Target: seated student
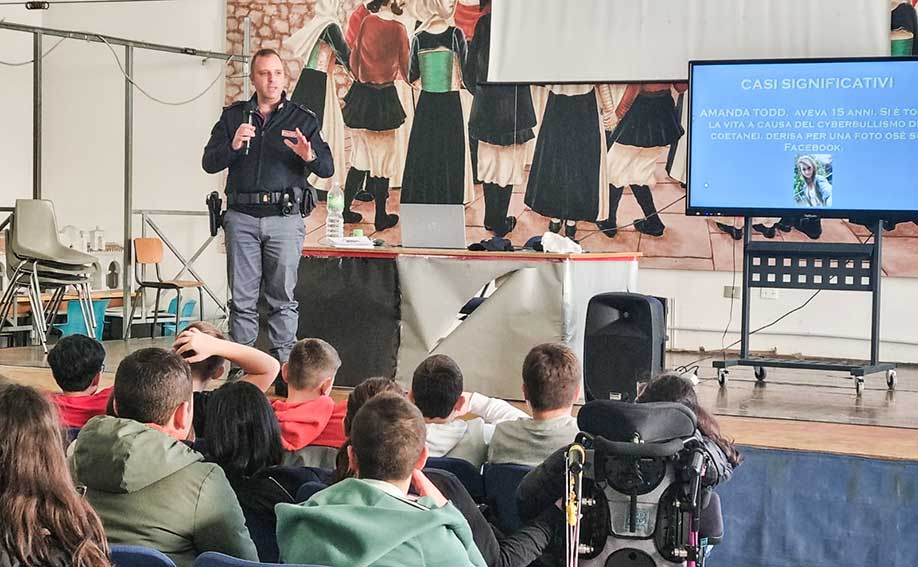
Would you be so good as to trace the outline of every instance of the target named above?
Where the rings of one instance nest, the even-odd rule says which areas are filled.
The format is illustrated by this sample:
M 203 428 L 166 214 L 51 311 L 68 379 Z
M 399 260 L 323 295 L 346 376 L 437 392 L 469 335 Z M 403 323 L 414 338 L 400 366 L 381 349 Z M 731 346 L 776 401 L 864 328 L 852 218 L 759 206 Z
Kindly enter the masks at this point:
M 556 450 L 573 442 L 579 430 L 576 418 L 572 416 L 573 405 L 579 395 L 581 380 L 581 368 L 575 353 L 566 344 L 546 343 L 533 348 L 525 358 L 522 371 L 523 381 L 523 394 L 532 411 L 532 417 L 497 424 L 489 448 L 488 461 L 492 463 L 512 463 L 537 466 Z
M 414 372 L 409 398 L 418 406 L 424 416 L 427 426 L 427 447 L 431 457 L 449 457 L 463 459 L 479 467 L 487 460 L 488 448 L 496 423 L 529 417 L 526 413 L 501 400 L 463 391 L 463 376 L 458 364 L 451 358 L 445 355 L 432 355 L 423 361 Z M 457 419 L 471 412 L 480 417 L 469 420 Z
M 192 383 L 188 364 L 175 352 L 157 348 L 145 348 L 125 357 L 117 369 L 113 394 L 113 408 L 118 417 L 98 416 L 86 423 L 74 444 L 70 463 L 74 479 L 87 486 L 86 498 L 100 516 L 110 543 L 147 546 L 165 553 L 180 567 L 190 567 L 199 553 L 215 551 L 249 560 L 256 560 L 257 556 L 236 497 L 219 465 L 203 462 L 203 457 L 183 443 L 192 428 Z
M 343 428 L 345 436 L 349 438 L 353 419 L 357 412 L 368 400 L 381 393 L 388 392 L 399 395 L 406 395 L 400 385 L 392 379 L 387 377 L 371 377 L 358 384 L 349 394 L 346 403 L 346 414 L 343 420 Z M 348 449 L 351 441 L 347 440 L 341 446 L 336 458 L 335 468 L 331 479 L 333 483 L 353 477 L 353 472 L 350 468 Z
M 386 393 L 371 398 L 356 414 L 351 431 L 350 461 L 357 477 L 344 480 L 316 494 L 303 505 L 278 504 L 278 541 L 282 560 L 288 563 L 308 563 L 359 567 L 446 566 L 452 567 L 485 566 L 484 560 L 474 543 L 468 523 L 453 505 L 443 502 L 441 494 L 415 500 L 407 495 L 414 473 L 423 468 L 427 458 L 424 420 L 418 409 L 401 395 Z
M 48 354 L 48 363 L 51 368 L 53 376 L 62 393 L 54 393 L 50 397 L 59 410 L 61 425 L 70 428 L 80 428 L 92 417 L 105 414 L 106 407 L 113 388 L 100 389 L 99 384 L 106 354 L 102 344 L 92 338 L 78 334 L 61 338 Z
M 637 403 L 660 402 L 675 402 L 686 406 L 696 415 L 697 429 L 703 441 L 711 463 L 706 472 L 704 482 L 705 486 L 712 486 L 729 480 L 733 473 L 734 468 L 740 465 L 743 459 L 741 453 L 737 450 L 733 441 L 724 436 L 715 417 L 699 405 L 694 385 L 690 380 L 675 372 L 666 372 L 648 382 L 637 398 Z
M 341 364 L 337 351 L 325 341 L 317 338 L 302 339 L 295 344 L 286 363 L 282 366 L 282 375 L 289 388 L 287 398 L 273 400 L 272 405 L 281 427 L 282 445 L 285 451 L 284 464 L 295 464 L 329 469 L 334 468 L 334 461 L 337 450 L 345 441 L 343 422 L 346 411 L 346 402 L 336 403 L 330 396 L 336 373 Z
M 329 476 L 316 474 L 313 468 L 280 466 L 282 454 L 280 430 L 277 419 L 265 395 L 254 384 L 238 381 L 226 384 L 211 393 L 208 404 L 207 428 L 202 432 L 207 440 L 209 460 L 220 465 L 237 496 L 253 540 L 257 548 L 260 561 L 275 562 L 279 559 L 276 538 L 276 520 L 274 508 L 277 503 L 294 503 L 298 488 L 308 481 L 326 482 Z
M 57 410 L 45 395 L 30 387 L 4 383 L 0 380 L 0 492 L 0 567 L 111 567 L 108 544 L 99 518 L 76 489 L 71 478 L 64 455 Z
M 541 516 L 523 526 L 511 535 L 499 538 L 461 482 L 450 472 L 426 469 L 423 475 L 416 475 L 413 481 L 415 490 L 421 493 L 433 492 L 426 484 L 427 479 L 456 507 L 469 523 L 475 543 L 489 567 L 515 567 L 529 564 L 540 556 L 551 540 L 553 534 L 563 520 L 561 510 L 556 508 L 548 510 Z M 344 420 L 345 433 L 349 436 L 354 416 L 367 401 L 375 396 L 385 393 L 404 396 L 404 392 L 393 379 L 382 377 L 374 377 L 366 380 L 354 388 L 347 400 L 347 414 Z M 350 469 L 348 454 L 350 441 L 346 441 L 339 452 L 336 468 L 331 483 L 354 477 L 355 472 Z
M 222 377 L 225 372 L 225 361 L 229 361 L 242 369 L 244 375 L 240 380 L 252 383 L 264 393 L 271 385 L 279 372 L 279 363 L 271 356 L 257 349 L 229 341 L 223 333 L 212 324 L 200 320 L 190 324 L 177 337 L 172 348 L 186 359 L 190 366 L 193 383 L 194 409 L 193 425 L 196 436 L 202 436 L 205 429 L 206 409 L 210 392 L 205 390 L 208 382 Z

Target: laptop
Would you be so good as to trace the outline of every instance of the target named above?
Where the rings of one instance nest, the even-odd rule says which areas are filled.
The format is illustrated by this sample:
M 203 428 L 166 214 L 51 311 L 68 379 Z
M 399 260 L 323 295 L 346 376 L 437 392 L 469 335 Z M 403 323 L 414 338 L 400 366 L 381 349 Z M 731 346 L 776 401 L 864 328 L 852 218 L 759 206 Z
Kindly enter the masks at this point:
M 466 249 L 465 221 L 465 207 L 461 204 L 401 204 L 399 209 L 403 247 L 418 248 L 451 249 Z

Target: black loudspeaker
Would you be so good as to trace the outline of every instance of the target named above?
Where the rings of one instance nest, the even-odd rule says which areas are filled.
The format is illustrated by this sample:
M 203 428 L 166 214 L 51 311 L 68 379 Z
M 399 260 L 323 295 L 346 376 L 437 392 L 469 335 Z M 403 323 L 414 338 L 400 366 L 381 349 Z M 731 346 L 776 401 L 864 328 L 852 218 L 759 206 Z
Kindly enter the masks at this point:
M 584 347 L 584 373 L 585 395 L 587 399 L 615 399 L 634 401 L 637 394 L 637 384 L 653 377 L 662 371 L 665 353 L 665 305 L 660 299 L 645 295 L 629 293 L 607 293 L 594 296 L 589 302 L 586 319 Z

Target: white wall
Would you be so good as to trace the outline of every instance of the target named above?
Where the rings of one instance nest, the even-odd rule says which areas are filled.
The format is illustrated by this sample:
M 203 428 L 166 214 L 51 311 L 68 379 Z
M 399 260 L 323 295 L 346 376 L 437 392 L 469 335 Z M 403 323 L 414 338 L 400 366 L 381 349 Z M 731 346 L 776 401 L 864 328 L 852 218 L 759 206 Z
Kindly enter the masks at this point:
M 43 151 L 43 197 L 54 200 L 60 225 L 73 225 L 86 231 L 100 225 L 106 232 L 106 240 L 119 242 L 123 239 L 124 80 L 107 45 L 68 39 L 44 60 Z M 165 106 L 134 92 L 134 209 L 206 210 L 203 201 L 209 192 L 222 187 L 223 177 L 206 175 L 200 165 L 202 150 L 224 102 L 224 81 L 221 77 L 210 91 L 195 102 L 182 106 Z M 93 32 L 124 38 L 222 52 L 225 45 L 225 3 L 221 0 L 197 0 L 193 2 L 80 5 L 56 5 L 46 12 L 27 12 L 21 8 L 6 9 L 7 20 L 52 28 Z M 134 80 L 152 95 L 168 101 L 184 101 L 200 93 L 220 73 L 223 66 L 220 61 L 203 62 L 202 58 L 135 49 Z M 7 146 L 14 148 L 12 168 L 3 167 L 3 185 L 26 186 L 19 196 L 31 195 L 31 148 L 31 121 L 30 111 L 15 116 L 16 137 L 3 136 L 1 154 L 7 156 Z M 157 222 L 185 256 L 190 256 L 208 233 L 207 217 L 161 217 Z M 7 108 L 31 108 L 31 66 L 18 71 L 12 84 L 3 79 L 0 95 Z M 214 245 L 195 265 L 220 296 L 226 296 L 225 258 Z M 31 34 L 17 34 L 22 47 L 18 53 L 7 53 L 7 32 L 0 32 L 0 59 L 28 59 L 31 55 Z M 133 219 L 135 237 L 140 235 L 140 216 Z M 164 275 L 171 277 L 179 264 L 172 262 Z M 124 47 L 113 46 L 123 63 Z M 49 47 L 58 39 L 48 37 L 44 42 Z
M 823 291 L 804 308 L 753 337 L 750 344 L 753 351 L 775 350 L 781 354 L 797 354 L 838 358 L 869 359 L 869 350 L 871 297 L 869 293 L 853 292 Z M 723 298 L 723 288 L 733 284 L 733 275 L 728 272 L 704 272 L 646 269 L 640 272 L 640 289 L 642 293 L 676 299 L 670 317 L 671 333 L 669 347 L 694 351 L 702 347 L 709 351 L 728 346 L 739 338 L 741 303 L 739 299 L 734 300 L 732 320 L 722 346 L 721 339 L 730 318 L 730 299 Z M 918 319 L 918 280 L 905 278 L 883 278 L 881 317 L 881 361 L 918 362 L 918 334 L 915 330 L 915 323 Z M 752 329 L 765 325 L 806 301 L 815 292 L 803 290 L 780 290 L 775 300 L 761 298 L 759 290 L 753 290 L 750 323 Z M 737 272 L 735 285 L 741 286 L 741 274 Z
M 30 198 L 32 194 L 32 65 L 13 67 L 0 65 L 0 108 L 8 109 L 3 118 L 3 134 L 0 138 L 0 207 L 12 206 L 16 198 Z M 22 62 L 32 59 L 32 34 L 0 30 L 0 60 L 7 62 Z M 27 11 L 22 7 L 2 6 L 0 10 L 0 19 L 30 25 L 41 25 L 41 12 Z M 46 48 L 54 44 L 46 41 Z

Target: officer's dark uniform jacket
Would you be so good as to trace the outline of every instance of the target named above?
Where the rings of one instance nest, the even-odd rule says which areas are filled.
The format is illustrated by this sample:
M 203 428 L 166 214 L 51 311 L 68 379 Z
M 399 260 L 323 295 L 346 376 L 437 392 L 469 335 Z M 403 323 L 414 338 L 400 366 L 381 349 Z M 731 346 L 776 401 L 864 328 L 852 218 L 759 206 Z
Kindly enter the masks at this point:
M 230 209 L 260 217 L 281 214 L 278 195 L 295 187 L 300 193 L 309 186 L 307 178 L 311 172 L 322 178 L 331 177 L 335 171 L 329 145 L 322 139 L 318 121 L 314 113 L 303 106 L 287 100 L 285 92 L 278 106 L 265 123 L 264 118 L 257 110 L 256 94 L 249 101 L 239 101 L 225 108 L 220 118 L 213 128 L 203 156 L 203 169 L 210 174 L 229 168 L 226 190 Z M 310 142 L 316 159 L 307 163 L 285 144 L 281 130 L 293 131 L 298 128 Z M 246 109 L 251 111 L 257 134 L 251 139 L 249 154 L 245 155 L 244 148 L 234 152 L 231 145 L 237 129 L 246 119 Z M 243 193 L 260 195 L 257 199 L 247 196 L 245 204 L 237 202 L 234 196 Z

